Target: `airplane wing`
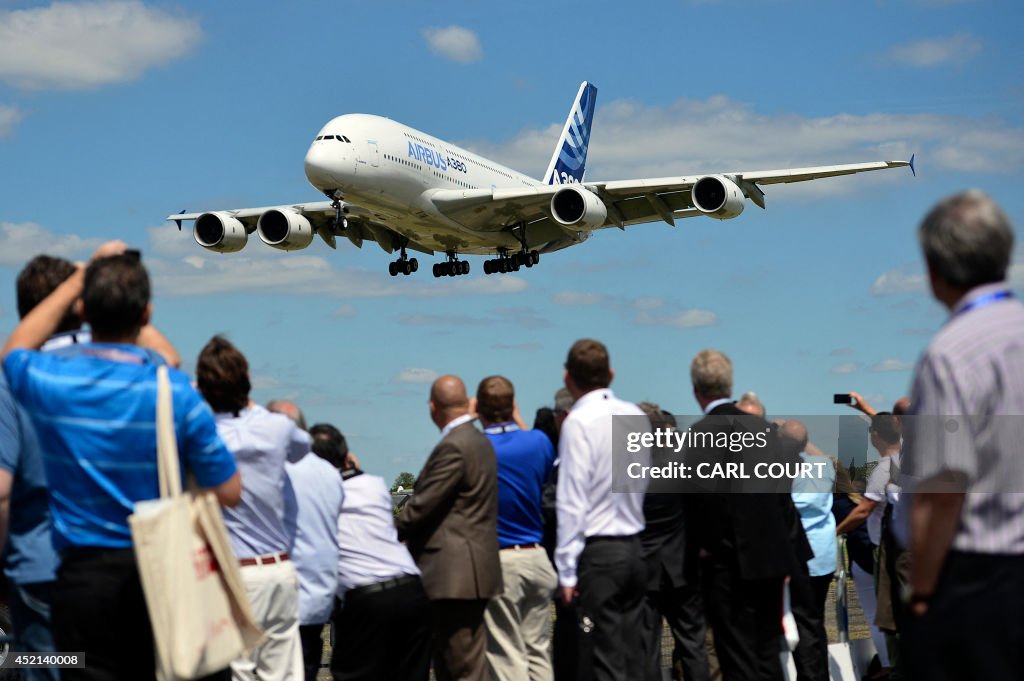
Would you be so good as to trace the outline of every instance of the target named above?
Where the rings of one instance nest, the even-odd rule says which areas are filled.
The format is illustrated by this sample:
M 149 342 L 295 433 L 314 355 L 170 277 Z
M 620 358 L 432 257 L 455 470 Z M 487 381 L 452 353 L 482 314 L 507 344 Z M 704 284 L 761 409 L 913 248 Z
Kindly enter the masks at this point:
M 559 225 L 550 217 L 551 196 L 571 185 L 551 184 L 510 189 L 436 190 L 429 194 L 429 200 L 440 213 L 466 227 L 478 231 L 502 231 L 517 223 L 547 227 Z M 695 205 L 690 192 L 696 183 L 709 174 L 602 182 L 584 182 L 583 186 L 596 194 L 606 206 L 609 215 L 602 227 L 615 226 L 622 228 L 629 225 L 662 220 L 672 225 L 676 219 L 695 217 L 706 214 Z M 907 166 L 914 170 L 912 157 L 910 161 L 886 161 L 763 171 L 746 171 L 715 174 L 729 180 L 739 187 L 745 196 L 761 208 L 765 208 L 765 196 L 759 185 L 799 182 Z M 567 234 L 573 232 L 572 228 L 561 228 Z
M 315 232 L 332 248 L 336 247 L 336 236 L 347 237 L 355 246 L 361 248 L 364 241 L 373 241 L 389 254 L 399 249 L 403 237 L 386 225 L 371 211 L 354 204 L 344 203 L 345 215 L 349 219 L 347 228 L 339 230 L 334 227 L 335 208 L 329 200 L 304 203 L 225 210 L 216 212 L 236 219 L 243 224 L 248 234 L 255 232 L 260 217 L 268 211 L 275 210 L 297 212 L 306 218 Z M 187 213 L 183 211 L 165 218 L 176 223 L 180 231 L 182 221 L 196 220 L 205 213 Z M 427 254 L 433 254 L 434 250 L 410 239 L 406 248 Z

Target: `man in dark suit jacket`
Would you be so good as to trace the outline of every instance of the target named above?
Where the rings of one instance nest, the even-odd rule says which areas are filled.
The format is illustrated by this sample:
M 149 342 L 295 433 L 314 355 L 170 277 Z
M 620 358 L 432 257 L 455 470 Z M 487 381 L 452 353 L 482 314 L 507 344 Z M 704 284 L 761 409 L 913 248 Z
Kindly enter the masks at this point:
M 702 568 L 704 599 L 725 681 L 774 681 L 784 679 L 780 662 L 782 591 L 784 578 L 813 555 L 784 481 L 765 481 L 719 477 L 696 482 L 702 491 L 686 495 L 687 517 L 699 518 L 691 533 L 704 557 Z M 764 419 L 744 413 L 730 399 L 732 388 L 732 364 L 722 352 L 705 349 L 694 358 L 691 368 L 694 395 L 706 416 L 691 428 L 691 443 L 699 436 L 711 435 L 717 446 L 691 446 L 686 453 L 686 463 L 695 473 L 699 464 L 744 463 L 746 475 L 754 476 L 756 462 L 786 462 L 777 438 Z M 737 442 L 745 434 L 757 439 L 754 445 L 741 448 L 721 447 L 722 440 Z
M 485 656 L 486 640 L 484 614 L 488 599 L 503 592 L 497 533 L 498 500 L 496 459 L 492 446 L 486 436 L 475 428 L 464 383 L 457 376 L 448 375 L 438 378 L 432 385 L 429 404 L 431 417 L 442 433 L 441 439 L 428 458 L 416 482 L 414 494 L 395 521 L 401 539 L 405 540 L 422 573 L 423 586 L 432 605 L 435 642 L 435 673 L 440 681 L 456 680 L 483 681 L 490 678 Z
M 651 481 L 643 505 L 645 524 L 640 540 L 647 567 L 647 581 L 643 628 L 645 643 L 645 680 L 662 680 L 662 619 L 668 622 L 673 637 L 672 663 L 676 679 L 680 676 L 688 681 L 706 681 L 710 679 L 705 612 L 700 593 L 698 562 L 696 554 L 687 545 L 687 524 L 685 500 L 671 479 L 656 479 Z M 677 424 L 672 414 L 649 402 L 643 402 L 638 405 L 649 417 L 653 431 L 676 430 Z M 656 448 L 651 451 L 651 466 L 664 466 L 675 460 L 674 448 Z

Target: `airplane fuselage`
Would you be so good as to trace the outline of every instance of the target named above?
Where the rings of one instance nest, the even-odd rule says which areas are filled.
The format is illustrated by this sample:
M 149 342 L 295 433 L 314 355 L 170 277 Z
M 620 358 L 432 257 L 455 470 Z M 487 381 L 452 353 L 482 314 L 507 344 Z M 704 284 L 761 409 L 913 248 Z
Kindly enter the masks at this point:
M 307 179 L 316 189 L 330 197 L 339 191 L 345 202 L 357 204 L 373 213 L 374 218 L 391 229 L 438 251 L 457 251 L 461 253 L 493 253 L 496 246 L 516 249 L 520 243 L 511 235 L 502 231 L 506 224 L 494 224 L 492 229 L 480 232 L 468 229 L 439 213 L 429 199 L 432 190 L 464 190 L 468 196 L 479 191 L 506 188 L 543 187 L 539 181 L 465 149 L 387 118 L 364 114 L 348 114 L 331 119 L 318 133 L 306 154 L 304 165 Z

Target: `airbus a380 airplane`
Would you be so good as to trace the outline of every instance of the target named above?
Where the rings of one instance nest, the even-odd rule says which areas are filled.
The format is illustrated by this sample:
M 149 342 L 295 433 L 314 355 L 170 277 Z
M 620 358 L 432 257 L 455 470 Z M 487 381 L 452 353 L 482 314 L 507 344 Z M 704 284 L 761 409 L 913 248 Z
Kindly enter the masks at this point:
M 597 87 L 584 81 L 581 86 L 542 182 L 427 134 L 380 116 L 350 113 L 333 119 L 319 132 L 305 156 L 305 174 L 312 185 L 327 196 L 330 201 L 170 215 L 172 221 L 194 220 L 194 238 L 203 248 L 224 253 L 241 250 L 254 230 L 268 246 L 287 251 L 306 248 L 317 234 L 334 249 L 339 236 L 347 237 L 357 248 L 370 239 L 388 253 L 400 252 L 389 268 L 391 276 L 418 271 L 418 259 L 408 257 L 407 249 L 429 254 L 444 252 L 447 261 L 434 264 L 434 277 L 467 275 L 471 268 L 461 255 L 476 254 L 495 256 L 483 262 L 486 275 L 537 265 L 540 255 L 584 242 L 594 230 L 663 220 L 673 226 L 677 219 L 702 216 L 728 220 L 741 214 L 747 198 L 763 209 L 766 199 L 760 185 L 796 182 L 905 166 L 914 170 L 913 161 L 885 161 L 791 169 L 584 183 L 584 172 L 596 99 Z

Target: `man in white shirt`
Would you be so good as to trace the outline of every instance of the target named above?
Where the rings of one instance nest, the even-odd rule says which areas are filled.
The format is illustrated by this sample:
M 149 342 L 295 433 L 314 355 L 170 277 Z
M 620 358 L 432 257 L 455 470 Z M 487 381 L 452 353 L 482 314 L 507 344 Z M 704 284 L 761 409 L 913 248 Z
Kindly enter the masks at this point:
M 241 567 L 241 574 L 255 617 L 268 636 L 252 654 L 232 662 L 232 678 L 236 681 L 299 681 L 304 675 L 298 615 L 299 582 L 297 572 L 288 552 L 290 541 L 284 523 L 285 462 L 297 462 L 309 453 L 310 437 L 287 417 L 269 412 L 249 399 L 251 385 L 247 360 L 237 348 L 221 336 L 214 336 L 202 350 L 197 362 L 196 379 L 199 390 L 214 411 L 218 433 L 233 455 L 244 481 L 241 502 L 237 507 L 224 510 L 225 525 Z
M 398 541 L 394 523 L 392 502 L 386 483 L 382 478 L 364 473 L 349 455 L 344 437 L 335 427 L 328 424 L 316 424 L 311 429 L 314 453 L 326 461 L 342 466 L 345 492 L 341 514 L 337 520 L 338 551 L 337 564 L 339 605 L 334 615 L 335 641 L 330 664 L 334 681 L 373 681 L 386 678 L 420 681 L 428 679 L 430 658 L 430 606 L 420 580 L 420 572 L 406 547 Z
M 613 492 L 613 415 L 647 417 L 636 405 L 617 399 L 608 387 L 614 377 L 606 347 L 594 339 L 578 340 L 569 351 L 564 373 L 565 386 L 577 401 L 562 426 L 559 445 L 560 468 L 557 491 L 558 541 L 555 558 L 563 604 L 576 601 L 580 618 L 580 668 L 591 667 L 595 681 L 634 679 L 643 664 L 642 613 L 646 573 L 639 536 L 644 528 L 643 501 L 647 485 L 646 477 L 633 480 L 629 492 Z M 649 465 L 650 449 L 642 446 L 629 460 Z

